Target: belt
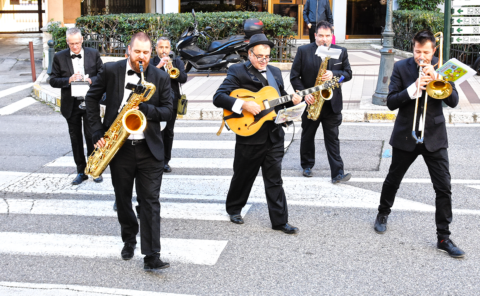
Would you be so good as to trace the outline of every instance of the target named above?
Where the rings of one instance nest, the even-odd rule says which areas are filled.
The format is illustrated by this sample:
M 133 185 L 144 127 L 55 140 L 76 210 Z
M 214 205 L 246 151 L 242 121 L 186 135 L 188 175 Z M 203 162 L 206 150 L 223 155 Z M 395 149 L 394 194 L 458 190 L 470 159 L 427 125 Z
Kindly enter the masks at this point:
M 128 139 L 127 138 L 126 143 L 131 145 L 133 146 L 145 143 L 146 142 L 145 139 L 134 140 L 130 140 Z

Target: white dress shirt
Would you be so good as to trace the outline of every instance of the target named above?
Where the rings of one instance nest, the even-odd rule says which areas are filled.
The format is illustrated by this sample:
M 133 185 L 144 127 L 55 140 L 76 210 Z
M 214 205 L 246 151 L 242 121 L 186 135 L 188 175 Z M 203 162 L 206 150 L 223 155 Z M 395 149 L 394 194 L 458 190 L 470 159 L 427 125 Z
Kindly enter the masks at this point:
M 232 108 L 232 112 L 239 114 L 241 114 L 243 110 L 243 103 L 246 102 L 240 99 L 236 99 L 236 100 Z M 259 71 L 265 79 L 267 79 L 266 72 L 266 70 L 259 70 Z
M 83 57 L 79 58 L 77 58 L 71 59 L 75 75 L 76 74 L 80 74 L 84 77 L 85 76 L 84 63 L 84 49 L 82 48 L 79 54 Z M 76 54 L 71 51 L 70 50 L 70 55 Z
M 127 75 L 129 70 L 133 70 L 130 65 L 130 63 L 127 59 L 126 71 L 125 73 L 124 94 L 123 99 L 119 109 L 118 112 L 119 114 L 126 103 L 129 97 L 132 92 L 131 90 L 125 89 L 127 83 L 138 84 L 140 79 L 136 74 L 131 75 Z M 130 140 L 137 140 L 144 139 L 145 137 L 143 133 L 139 134 L 132 134 L 127 138 Z

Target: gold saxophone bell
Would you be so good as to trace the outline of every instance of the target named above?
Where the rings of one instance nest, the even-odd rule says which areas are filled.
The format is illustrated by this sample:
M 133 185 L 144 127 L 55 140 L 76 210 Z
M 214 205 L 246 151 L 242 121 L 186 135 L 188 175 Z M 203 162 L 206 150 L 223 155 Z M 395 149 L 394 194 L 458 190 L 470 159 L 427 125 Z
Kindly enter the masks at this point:
M 444 99 L 451 95 L 453 89 L 450 83 L 441 76 L 439 78 L 428 83 L 426 90 L 429 96 L 435 99 Z M 443 65 L 443 32 L 439 32 L 434 35 L 436 40 L 440 42 L 439 47 L 440 47 L 438 69 Z
M 179 69 L 174 67 L 171 59 L 170 57 L 166 67 L 168 71 L 167 72 L 169 75 L 171 79 L 175 79 L 179 77 L 180 73 Z M 162 54 L 165 56 L 166 56 L 166 53 Z

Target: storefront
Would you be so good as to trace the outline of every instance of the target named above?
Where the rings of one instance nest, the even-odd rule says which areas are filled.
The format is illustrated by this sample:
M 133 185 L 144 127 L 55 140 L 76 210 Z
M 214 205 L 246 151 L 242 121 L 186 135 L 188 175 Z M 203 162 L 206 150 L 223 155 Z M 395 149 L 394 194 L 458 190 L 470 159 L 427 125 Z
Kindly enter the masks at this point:
M 335 34 L 338 42 L 342 42 L 346 39 L 369 39 L 381 37 L 382 28 L 385 24 L 386 8 L 386 4 L 387 0 L 329 0 L 333 13 L 335 29 Z M 178 11 L 175 6 L 175 11 L 163 11 L 168 12 L 190 12 L 192 8 L 198 11 L 231 11 L 248 9 L 254 11 L 265 11 L 286 16 L 294 17 L 297 20 L 294 29 L 297 39 L 308 39 L 308 29 L 303 19 L 303 12 L 304 6 L 307 0 L 168 0 L 163 2 L 169 2 L 169 6 L 173 8 L 176 2 L 178 2 Z

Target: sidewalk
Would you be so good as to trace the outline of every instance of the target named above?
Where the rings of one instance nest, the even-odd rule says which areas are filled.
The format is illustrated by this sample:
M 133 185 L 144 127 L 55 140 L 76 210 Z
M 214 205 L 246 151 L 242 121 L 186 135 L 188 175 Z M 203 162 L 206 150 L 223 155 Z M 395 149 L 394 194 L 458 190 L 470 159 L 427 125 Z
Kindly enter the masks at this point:
M 374 105 L 371 102 L 376 88 L 378 72 L 380 63 L 380 55 L 376 49 L 348 50 L 349 59 L 353 72 L 353 79 L 342 86 L 343 100 L 343 122 L 393 122 L 396 117 L 396 112 L 389 111 L 387 107 Z M 186 119 L 221 120 L 222 110 L 215 107 L 212 103 L 212 97 L 224 79 L 226 74 L 211 74 L 208 78 L 205 74 L 189 73 L 188 81 L 182 87 L 183 91 L 187 96 L 189 102 L 187 115 L 181 118 Z M 460 98 L 459 105 L 455 108 L 448 107 L 443 110 L 448 123 L 480 123 L 480 76 L 475 76 L 457 87 Z M 51 88 L 46 82 L 48 75 L 42 73 L 34 87 L 35 97 L 59 108 L 60 89 Z M 289 79 L 290 71 L 282 71 L 286 91 L 290 94 L 294 92 Z M 395 56 L 396 62 L 404 57 Z

